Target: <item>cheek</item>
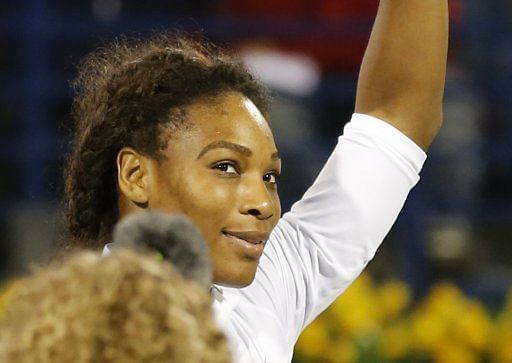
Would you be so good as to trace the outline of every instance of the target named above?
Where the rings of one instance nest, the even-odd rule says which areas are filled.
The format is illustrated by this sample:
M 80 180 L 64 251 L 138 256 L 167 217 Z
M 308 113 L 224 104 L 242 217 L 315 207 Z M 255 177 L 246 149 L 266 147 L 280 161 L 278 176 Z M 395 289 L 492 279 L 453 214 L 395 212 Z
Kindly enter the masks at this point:
M 195 181 L 185 188 L 184 193 L 186 196 L 186 200 L 184 200 L 184 207 L 185 211 L 190 212 L 194 211 L 197 213 L 206 214 L 211 218 L 216 213 L 229 210 L 229 206 L 233 205 L 235 191 L 227 187 L 209 182 L 204 179 L 200 181 Z
M 174 198 L 179 199 L 179 208 L 182 212 L 190 217 L 205 231 L 218 228 L 217 224 L 228 218 L 232 211 L 231 209 L 236 205 L 236 184 L 220 180 L 216 177 L 203 172 L 189 173 L 187 177 L 182 177 L 178 184 Z

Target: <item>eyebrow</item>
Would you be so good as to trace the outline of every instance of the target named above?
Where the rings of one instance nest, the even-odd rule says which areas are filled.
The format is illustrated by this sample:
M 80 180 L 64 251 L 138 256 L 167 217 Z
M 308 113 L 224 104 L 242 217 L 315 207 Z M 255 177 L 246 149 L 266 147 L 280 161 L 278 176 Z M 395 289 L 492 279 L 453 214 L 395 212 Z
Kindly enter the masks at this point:
M 220 141 L 215 141 L 211 143 L 204 147 L 198 155 L 196 159 L 200 159 L 204 154 L 213 149 L 224 148 L 230 149 L 245 156 L 250 157 L 253 155 L 252 150 L 242 145 L 222 140 Z M 280 159 L 278 152 L 274 152 L 271 156 L 271 159 L 274 160 Z

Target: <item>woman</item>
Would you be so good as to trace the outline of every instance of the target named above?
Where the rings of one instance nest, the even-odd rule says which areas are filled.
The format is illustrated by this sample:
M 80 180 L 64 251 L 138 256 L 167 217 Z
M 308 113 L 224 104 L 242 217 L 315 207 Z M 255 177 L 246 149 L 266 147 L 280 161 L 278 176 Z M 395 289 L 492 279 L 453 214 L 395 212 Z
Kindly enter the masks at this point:
M 268 122 L 268 104 L 263 88 L 241 65 L 214 49 L 183 40 L 176 41 L 164 36 L 153 40 L 134 44 L 121 43 L 96 52 L 82 65 L 74 111 L 77 124 L 73 149 L 65 175 L 69 230 L 77 245 L 99 247 L 109 242 L 112 226 L 122 216 L 146 209 L 186 213 L 200 228 L 209 246 L 214 270 L 214 307 L 219 322 L 230 337 L 237 360 L 251 362 L 285 362 L 291 359 L 295 342 L 301 331 L 353 281 L 372 257 L 398 215 L 409 191 L 419 179 L 418 174 L 425 159 L 424 152 L 440 127 L 447 47 L 447 0 L 382 0 L 359 77 L 355 114 L 318 178 L 300 201 L 280 219 L 280 205 L 276 187 L 281 164 Z

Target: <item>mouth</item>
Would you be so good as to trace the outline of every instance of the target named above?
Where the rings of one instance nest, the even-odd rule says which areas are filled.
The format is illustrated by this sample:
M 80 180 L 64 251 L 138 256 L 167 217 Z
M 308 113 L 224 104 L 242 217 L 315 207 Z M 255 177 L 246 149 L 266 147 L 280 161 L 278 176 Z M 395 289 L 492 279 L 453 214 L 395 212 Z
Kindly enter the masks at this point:
M 258 244 L 262 244 L 267 238 L 267 236 L 261 233 L 255 232 L 245 232 L 237 231 L 239 232 L 223 230 L 222 232 L 225 236 L 237 238 L 245 241 L 249 243 L 257 245 Z
M 233 231 L 223 230 L 222 233 L 225 238 L 241 253 L 245 256 L 251 259 L 258 259 L 261 257 L 268 235 L 257 232 L 249 231 Z

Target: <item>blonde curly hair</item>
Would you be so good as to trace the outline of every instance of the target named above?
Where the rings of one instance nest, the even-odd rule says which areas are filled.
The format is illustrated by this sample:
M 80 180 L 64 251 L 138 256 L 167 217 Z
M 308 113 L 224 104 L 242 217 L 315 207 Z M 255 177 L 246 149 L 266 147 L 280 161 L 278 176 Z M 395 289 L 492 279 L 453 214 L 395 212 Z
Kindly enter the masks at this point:
M 7 315 L 0 328 L 0 361 L 22 363 L 27 362 L 50 363 L 67 362 L 153 362 L 222 363 L 231 361 L 225 338 L 213 320 L 210 295 L 194 282 L 185 279 L 169 264 L 151 256 L 124 250 L 105 258 L 94 252 L 80 252 L 61 264 L 47 267 L 18 283 L 13 295 L 9 300 Z

